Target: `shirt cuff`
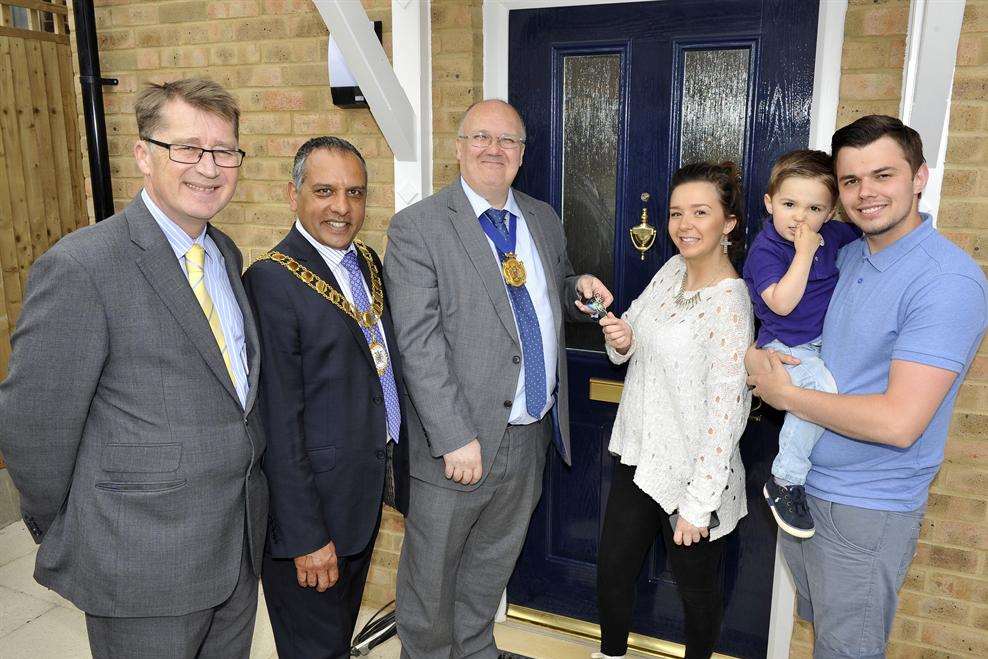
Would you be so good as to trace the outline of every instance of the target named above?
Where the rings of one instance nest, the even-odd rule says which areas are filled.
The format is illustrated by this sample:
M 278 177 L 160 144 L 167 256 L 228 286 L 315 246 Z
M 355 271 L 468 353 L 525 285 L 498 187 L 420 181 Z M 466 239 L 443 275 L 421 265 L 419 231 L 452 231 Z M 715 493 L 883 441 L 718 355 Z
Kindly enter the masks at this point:
M 701 506 L 688 495 L 686 495 L 680 504 L 678 511 L 682 518 L 691 524 L 699 528 L 707 527 L 710 522 L 710 511 L 702 511 Z
M 633 330 L 631 343 L 626 353 L 622 355 L 616 349 L 605 343 L 605 349 L 610 360 L 613 364 L 618 365 L 625 363 L 631 358 L 637 346 L 637 339 Z

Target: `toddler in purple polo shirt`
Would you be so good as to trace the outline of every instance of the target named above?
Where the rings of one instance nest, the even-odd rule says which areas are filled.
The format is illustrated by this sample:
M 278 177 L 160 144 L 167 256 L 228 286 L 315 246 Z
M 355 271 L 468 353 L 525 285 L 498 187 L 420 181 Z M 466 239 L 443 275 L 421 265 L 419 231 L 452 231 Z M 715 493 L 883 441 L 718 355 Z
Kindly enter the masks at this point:
M 825 315 L 838 278 L 836 262 L 839 249 L 860 237 L 860 231 L 852 225 L 833 219 L 838 192 L 831 157 L 822 151 L 798 150 L 782 155 L 774 164 L 764 200 L 769 217 L 752 243 L 743 270 L 743 277 L 749 289 L 755 314 L 761 323 L 756 341 L 758 348 L 768 348 L 797 357 L 801 364 L 787 367 L 793 383 L 801 387 L 837 393 L 834 379 L 820 357 L 821 337 Z M 763 492 L 777 522 L 785 532 L 800 538 L 810 538 L 816 530 L 805 503 L 804 482 L 811 465 L 809 457 L 824 428 L 787 413 L 779 438 L 779 452 L 772 466 L 772 478 L 765 484 Z

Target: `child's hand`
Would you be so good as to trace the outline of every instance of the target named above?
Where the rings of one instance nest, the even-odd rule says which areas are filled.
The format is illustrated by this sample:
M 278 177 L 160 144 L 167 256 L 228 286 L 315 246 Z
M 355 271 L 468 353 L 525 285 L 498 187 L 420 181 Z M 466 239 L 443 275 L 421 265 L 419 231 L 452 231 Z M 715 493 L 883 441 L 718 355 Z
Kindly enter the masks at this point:
M 805 224 L 801 224 L 795 229 L 794 243 L 797 254 L 813 255 L 821 244 L 821 235 L 811 229 Z

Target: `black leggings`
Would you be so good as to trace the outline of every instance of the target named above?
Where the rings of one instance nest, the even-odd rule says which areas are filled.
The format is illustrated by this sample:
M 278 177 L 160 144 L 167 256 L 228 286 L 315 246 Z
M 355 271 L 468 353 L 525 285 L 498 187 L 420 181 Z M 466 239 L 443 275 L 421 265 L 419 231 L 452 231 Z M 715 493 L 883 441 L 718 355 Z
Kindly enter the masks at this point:
M 668 514 L 633 482 L 635 468 L 616 462 L 606 509 L 598 558 L 597 584 L 602 636 L 601 652 L 615 657 L 626 654 L 638 575 L 657 533 L 661 531 L 669 561 L 685 609 L 686 659 L 706 659 L 710 657 L 719 636 L 723 613 L 721 569 L 726 537 L 712 542 L 705 539 L 688 547 L 675 544 Z

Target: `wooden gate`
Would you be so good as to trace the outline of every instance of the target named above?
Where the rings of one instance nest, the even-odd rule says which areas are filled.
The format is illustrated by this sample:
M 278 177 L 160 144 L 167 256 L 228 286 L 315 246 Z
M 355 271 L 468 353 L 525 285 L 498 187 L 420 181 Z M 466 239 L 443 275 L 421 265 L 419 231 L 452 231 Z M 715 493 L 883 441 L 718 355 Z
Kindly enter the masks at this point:
M 0 272 L 0 380 L 5 376 L 10 349 L 10 336 L 20 311 L 28 270 L 34 260 L 62 236 L 88 223 L 84 194 L 84 183 L 67 8 L 64 0 L 0 0 Z
M 10 350 L 10 337 L 19 314 L 29 268 L 35 259 L 62 236 L 88 223 L 84 193 L 84 182 L 67 9 L 65 0 L 0 0 L 0 381 L 5 377 Z

